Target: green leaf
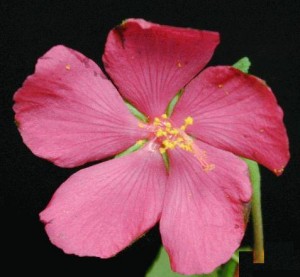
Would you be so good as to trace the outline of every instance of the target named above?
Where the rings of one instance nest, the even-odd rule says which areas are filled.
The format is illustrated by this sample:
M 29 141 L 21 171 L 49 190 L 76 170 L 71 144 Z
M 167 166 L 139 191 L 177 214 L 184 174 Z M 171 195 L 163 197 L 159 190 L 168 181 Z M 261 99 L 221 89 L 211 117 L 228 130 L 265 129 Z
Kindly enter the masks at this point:
M 164 249 L 162 246 L 160 250 L 157 257 L 153 264 L 148 271 L 146 275 L 146 277 L 174 277 L 187 276 L 187 275 L 183 275 L 176 273 L 171 270 L 168 255 Z M 215 271 L 209 274 L 197 275 L 189 275 L 191 277 L 218 277 L 218 270 L 220 269 L 216 269 Z
M 233 65 L 234 68 L 238 69 L 243 72 L 246 73 L 248 73 L 249 69 L 251 65 L 251 63 L 248 57 L 244 57 L 242 58 L 234 64 Z
M 129 110 L 135 117 L 144 122 L 147 122 L 148 120 L 147 116 L 142 113 L 138 110 L 133 105 L 126 101 L 125 102 L 125 103 Z

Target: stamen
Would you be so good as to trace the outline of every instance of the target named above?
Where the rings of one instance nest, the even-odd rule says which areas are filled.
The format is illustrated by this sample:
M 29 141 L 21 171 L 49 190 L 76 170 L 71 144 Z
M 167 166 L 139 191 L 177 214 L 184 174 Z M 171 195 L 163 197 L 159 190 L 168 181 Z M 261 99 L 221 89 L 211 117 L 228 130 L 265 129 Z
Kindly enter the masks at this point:
M 194 122 L 193 117 L 189 116 L 184 119 L 184 124 L 178 128 L 173 127 L 166 114 L 164 114 L 159 117 L 155 117 L 153 121 L 154 132 L 153 132 L 157 140 L 161 145 L 159 149 L 161 154 L 166 154 L 167 150 L 171 150 L 177 147 L 185 151 L 190 152 L 194 155 L 199 162 L 203 170 L 206 172 L 213 170 L 215 167 L 215 165 L 208 162 L 205 151 L 201 150 L 193 143 L 193 139 L 184 132 L 188 126 L 192 125 Z
M 153 121 L 154 126 L 159 126 L 161 122 L 161 120 L 157 117 L 154 118 L 154 123 Z
M 167 128 L 171 128 L 172 126 L 170 122 L 166 122 L 165 125 Z
M 159 150 L 161 154 L 165 154 L 166 153 L 166 149 L 164 148 L 159 148 Z
M 155 117 L 153 121 L 153 125 L 157 128 L 154 129 L 156 129 L 154 133 L 157 138 L 161 139 L 162 148 L 161 146 L 160 150 L 162 154 L 166 152 L 166 150 L 171 150 L 175 148 L 175 147 L 179 147 L 184 150 L 187 151 L 192 152 L 192 145 L 193 141 L 191 139 L 183 138 L 184 134 L 182 133 L 182 129 L 186 130 L 186 127 L 193 124 L 193 119 L 191 116 L 187 117 L 184 121 L 184 125 L 179 128 L 175 128 L 173 127 L 171 122 L 166 120 L 168 118 L 166 114 L 164 114 L 159 117 Z
M 167 132 L 161 129 L 158 129 L 156 132 L 156 137 L 160 137 L 168 135 L 167 134 Z
M 193 118 L 190 116 L 188 117 L 183 121 L 185 122 L 184 125 L 183 125 L 179 128 L 184 131 L 185 131 L 188 126 L 193 124 Z
M 145 142 L 145 140 L 138 140 L 136 143 L 136 145 L 140 146 L 144 144 Z
M 193 123 L 193 118 L 190 116 L 185 119 L 185 124 L 188 125 L 192 125 Z

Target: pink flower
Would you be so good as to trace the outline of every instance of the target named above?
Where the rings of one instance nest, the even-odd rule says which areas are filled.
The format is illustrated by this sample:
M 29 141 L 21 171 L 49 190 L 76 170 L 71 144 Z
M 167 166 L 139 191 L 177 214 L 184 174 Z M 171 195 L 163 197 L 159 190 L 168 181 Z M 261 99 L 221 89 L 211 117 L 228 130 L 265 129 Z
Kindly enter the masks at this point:
M 219 33 L 153 24 L 140 19 L 130 19 L 110 32 L 106 44 L 103 60 L 105 68 L 113 83 L 106 77 L 95 63 L 81 54 L 64 46 L 55 46 L 39 59 L 34 74 L 28 78 L 14 96 L 16 117 L 23 140 L 35 155 L 49 160 L 59 166 L 72 167 L 113 156 L 143 139 L 148 140 L 138 151 L 122 157 L 106 161 L 79 171 L 61 185 L 46 208 L 40 215 L 51 242 L 66 252 L 81 256 L 112 257 L 133 242 L 159 221 L 162 241 L 170 257 L 172 269 L 183 274 L 207 273 L 228 260 L 239 246 L 244 234 L 245 226 L 243 219 L 244 204 L 251 200 L 251 188 L 246 164 L 238 155 L 257 161 L 280 176 L 289 158 L 288 141 L 282 120 L 283 114 L 270 88 L 261 80 L 229 66 L 208 67 L 198 75 L 210 59 L 219 41 Z M 149 117 L 147 122 L 141 122 L 130 113 L 124 104 L 122 96 Z M 182 87 L 184 91 L 170 118 L 165 114 L 167 105 Z M 167 153 L 169 160 L 169 170 L 165 166 L 161 153 Z

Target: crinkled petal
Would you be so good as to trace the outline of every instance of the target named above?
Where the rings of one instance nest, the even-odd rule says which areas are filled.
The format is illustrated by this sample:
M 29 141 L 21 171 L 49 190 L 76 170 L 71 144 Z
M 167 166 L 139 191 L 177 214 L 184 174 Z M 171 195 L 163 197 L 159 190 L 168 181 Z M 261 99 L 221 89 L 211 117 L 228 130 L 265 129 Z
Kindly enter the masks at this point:
M 251 75 L 245 74 L 238 70 L 228 66 L 208 67 L 187 86 L 184 93 L 174 111 L 172 119 L 180 125 L 185 117 L 190 116 L 194 117 L 194 124 L 188 127 L 187 132 L 207 143 L 214 146 L 234 153 L 238 155 L 257 161 L 271 170 L 279 176 L 282 172 L 289 159 L 289 150 L 287 134 L 283 122 L 283 113 L 276 100 L 270 88 L 266 85 L 264 81 Z
M 217 149 L 201 142 L 196 142 L 196 155 L 180 149 L 170 150 L 170 176 L 168 180 L 160 226 L 163 244 L 169 254 L 172 270 L 184 274 L 195 274 L 208 273 L 227 261 L 239 246 L 245 232 L 244 213 L 244 204 L 250 200 L 252 193 L 246 163 L 229 152 Z M 215 169 L 206 170 L 209 163 Z
M 210 59 L 219 41 L 219 34 L 215 32 L 194 30 L 194 29 L 174 27 L 150 23 L 141 19 L 130 19 L 121 24 L 110 32 L 107 40 L 103 59 L 106 70 L 119 88 L 122 95 L 148 116 L 153 117 L 164 113 L 169 102 L 181 88 L 182 88 L 205 66 Z
M 103 74 L 100 68 L 91 60 L 73 50 L 63 46 L 55 46 L 38 60 L 34 74 L 28 77 L 21 88 L 17 91 L 14 97 L 15 102 L 14 109 L 16 113 L 15 119 L 19 125 L 19 129 L 25 143 L 36 155 L 49 160 L 60 166 L 71 167 L 106 157 L 119 152 L 129 147 L 143 135 L 135 117 L 131 115 L 114 86 Z
M 157 151 L 153 151 L 146 145 L 143 149 L 121 158 L 113 159 L 80 171 L 72 176 L 57 190 L 48 206 L 40 215 L 41 220 L 46 224 L 46 231 L 52 243 L 67 253 L 83 256 L 94 256 L 104 258 L 113 256 L 126 247 L 150 228 L 159 220 L 161 213 L 166 180 L 166 172 L 161 155 Z

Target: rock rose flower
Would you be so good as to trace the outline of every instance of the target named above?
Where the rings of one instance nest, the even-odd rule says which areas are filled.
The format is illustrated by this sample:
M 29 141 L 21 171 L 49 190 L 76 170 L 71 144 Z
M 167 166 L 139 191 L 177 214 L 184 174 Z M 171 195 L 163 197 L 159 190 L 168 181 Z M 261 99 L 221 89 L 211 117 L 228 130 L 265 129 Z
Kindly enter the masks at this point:
M 280 176 L 289 158 L 287 135 L 282 120 L 283 114 L 270 88 L 261 79 L 244 73 L 230 66 L 211 66 L 199 73 L 209 61 L 219 41 L 219 33 L 159 25 L 139 19 L 129 19 L 109 32 L 106 44 L 103 61 L 108 78 L 94 62 L 76 51 L 63 46 L 55 46 L 39 59 L 34 74 L 28 78 L 14 96 L 16 119 L 24 141 L 34 154 L 62 167 L 72 167 L 114 156 L 135 144 L 145 142 L 139 150 L 119 158 L 111 159 L 81 170 L 72 176 L 58 188 L 49 204 L 40 215 L 51 242 L 65 252 L 81 256 L 112 257 L 129 245 L 159 221 L 162 242 L 169 255 L 172 269 L 182 274 L 207 273 L 228 260 L 239 246 L 245 231 L 245 225 L 243 217 L 244 205 L 251 200 L 251 187 L 246 164 L 239 156 L 255 160 Z M 146 122 L 140 121 L 130 113 L 123 100 L 125 99 L 148 117 Z M 170 117 L 165 111 L 168 105 L 179 90 L 184 90 Z M 168 156 L 169 166 L 164 165 L 163 155 Z

